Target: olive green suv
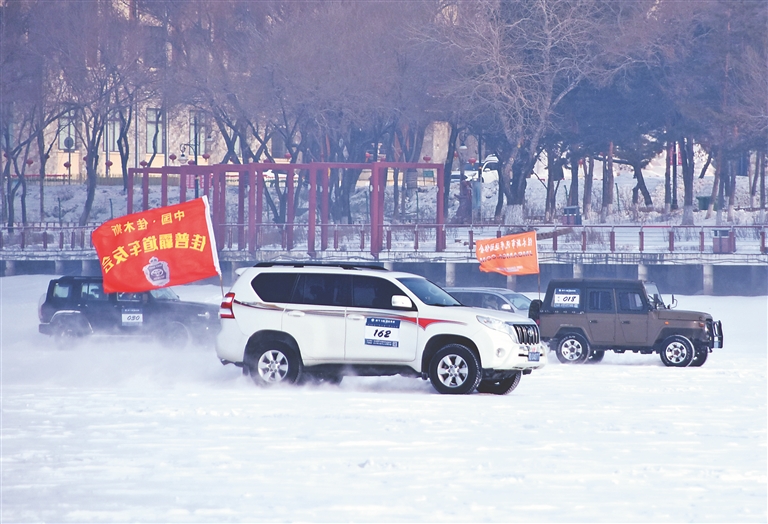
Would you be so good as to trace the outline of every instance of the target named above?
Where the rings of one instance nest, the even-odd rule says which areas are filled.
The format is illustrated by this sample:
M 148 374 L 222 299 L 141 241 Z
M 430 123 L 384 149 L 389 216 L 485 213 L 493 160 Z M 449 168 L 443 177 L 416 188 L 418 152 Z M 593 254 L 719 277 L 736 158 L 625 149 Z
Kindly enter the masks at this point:
M 555 351 L 561 363 L 599 362 L 607 349 L 621 354 L 627 351 L 645 354 L 658 353 L 665 366 L 681 367 L 702 365 L 713 348 L 723 348 L 723 335 L 722 324 L 707 313 L 672 309 L 677 303 L 672 296 L 672 305 L 665 305 L 655 284 L 634 280 L 604 279 L 560 279 L 550 281 L 544 300 L 533 300 L 528 315 L 539 324 L 541 339 L 549 342 L 550 349 Z

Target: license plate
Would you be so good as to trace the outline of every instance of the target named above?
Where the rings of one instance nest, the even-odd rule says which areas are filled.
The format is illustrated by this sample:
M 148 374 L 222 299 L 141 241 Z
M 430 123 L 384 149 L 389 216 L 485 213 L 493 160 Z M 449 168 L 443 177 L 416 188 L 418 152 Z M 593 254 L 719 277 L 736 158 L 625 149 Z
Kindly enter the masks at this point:
M 540 357 L 540 353 L 538 352 L 529 352 L 528 356 L 528 360 L 531 361 L 539 361 Z
M 139 326 L 143 324 L 143 312 L 139 309 L 123 309 L 121 318 L 123 326 Z

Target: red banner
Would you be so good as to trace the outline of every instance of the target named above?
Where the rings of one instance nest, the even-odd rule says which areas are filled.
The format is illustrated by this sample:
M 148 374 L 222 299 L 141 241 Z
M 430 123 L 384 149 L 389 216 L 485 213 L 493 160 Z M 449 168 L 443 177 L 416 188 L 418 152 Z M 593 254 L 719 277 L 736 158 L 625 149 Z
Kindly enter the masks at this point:
M 539 269 L 536 238 L 536 231 L 506 236 L 499 238 L 476 241 L 476 256 L 480 264 L 480 270 L 486 272 L 496 272 L 507 275 L 516 275 L 539 274 Z
M 105 222 L 92 233 L 92 240 L 101 264 L 105 292 L 141 292 L 163 287 L 179 285 L 221 274 L 210 218 L 207 198 L 205 196 L 181 204 L 154 209 L 125 216 Z

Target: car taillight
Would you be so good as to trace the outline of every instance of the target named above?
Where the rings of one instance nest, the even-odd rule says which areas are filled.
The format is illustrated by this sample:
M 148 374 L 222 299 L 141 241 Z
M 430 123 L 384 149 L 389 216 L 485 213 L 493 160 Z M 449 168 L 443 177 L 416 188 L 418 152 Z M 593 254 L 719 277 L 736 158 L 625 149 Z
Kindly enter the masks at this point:
M 235 294 L 230 292 L 225 295 L 222 302 L 220 306 L 219 315 L 220 319 L 234 319 L 235 317 L 233 309 L 233 305 Z

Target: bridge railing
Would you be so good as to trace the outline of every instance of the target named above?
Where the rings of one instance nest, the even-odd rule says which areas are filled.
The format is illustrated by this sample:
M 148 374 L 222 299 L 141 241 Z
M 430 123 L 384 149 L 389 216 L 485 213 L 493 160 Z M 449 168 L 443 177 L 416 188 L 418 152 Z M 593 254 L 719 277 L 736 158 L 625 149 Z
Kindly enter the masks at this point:
M 26 224 L 15 224 L 10 227 L 6 225 L 0 232 L 0 253 L 7 254 L 20 251 L 42 251 L 47 252 L 66 251 L 75 252 L 79 251 L 86 252 L 93 252 L 93 245 L 91 241 L 91 234 L 100 224 L 89 224 L 82 226 L 76 223 L 28 223 Z
M 226 223 L 217 239 L 219 252 L 287 252 L 314 257 L 320 252 L 342 256 L 347 253 L 362 256 L 383 253 L 447 253 L 473 256 L 475 241 L 530 230 L 530 226 L 428 224 L 382 224 L 377 234 L 373 236 L 371 224 L 317 224 L 312 232 L 306 223 L 268 224 Z M 574 226 L 552 226 L 536 226 L 539 253 L 623 253 L 658 254 L 679 253 L 768 255 L 766 243 L 767 225 L 742 226 L 596 225 Z M 79 225 L 72 223 L 30 223 L 4 227 L 0 232 L 0 254 L 6 256 L 15 252 L 54 252 L 58 251 L 92 253 L 91 233 L 99 224 Z

